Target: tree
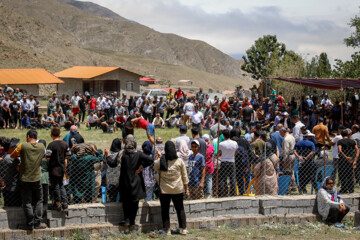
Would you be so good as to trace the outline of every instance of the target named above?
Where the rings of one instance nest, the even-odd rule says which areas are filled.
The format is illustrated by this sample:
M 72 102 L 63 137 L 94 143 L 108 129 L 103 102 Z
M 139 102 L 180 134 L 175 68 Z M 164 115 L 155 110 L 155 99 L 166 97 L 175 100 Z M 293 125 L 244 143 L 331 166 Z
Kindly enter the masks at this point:
M 246 52 L 247 56 L 243 56 L 244 63 L 241 67 L 241 69 L 247 72 L 252 74 L 252 77 L 256 79 L 268 77 L 272 72 L 274 67 L 280 62 L 279 60 L 285 55 L 286 51 L 286 46 L 282 43 L 278 43 L 276 35 L 266 35 L 256 40 L 254 45 L 249 48 Z
M 311 61 L 306 64 L 304 75 L 306 77 L 311 77 L 316 78 L 314 77 L 323 78 L 327 78 L 331 77 L 332 72 L 331 65 L 328 58 L 326 52 L 325 54 L 324 52 L 319 55 L 321 56 L 316 56 L 311 59 Z
M 355 48 L 360 47 L 360 17 L 356 16 L 355 17 L 351 19 L 349 24 L 350 26 L 355 28 L 355 32 L 352 33 L 350 37 L 344 39 L 346 46 Z
M 335 59 L 335 63 L 334 67 L 333 76 L 336 77 L 341 78 L 339 77 L 348 78 L 359 78 L 360 76 L 360 52 L 355 52 L 355 53 L 351 55 L 351 60 L 343 62 L 343 61 L 339 59 Z

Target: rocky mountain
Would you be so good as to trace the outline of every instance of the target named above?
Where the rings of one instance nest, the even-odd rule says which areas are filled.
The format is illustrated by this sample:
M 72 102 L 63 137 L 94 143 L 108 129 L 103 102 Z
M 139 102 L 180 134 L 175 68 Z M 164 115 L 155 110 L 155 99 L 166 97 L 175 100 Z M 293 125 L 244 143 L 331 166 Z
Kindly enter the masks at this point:
M 0 0 L 0 62 L 0 67 L 44 67 L 51 71 L 56 71 L 75 65 L 87 65 L 120 66 L 144 74 L 151 74 L 158 78 L 168 80 L 173 83 L 181 79 L 192 79 L 199 87 L 207 80 L 209 87 L 223 89 L 233 89 L 235 84 L 250 85 L 253 80 L 240 70 L 241 62 L 232 58 L 206 43 L 201 41 L 191 40 L 172 34 L 164 34 L 142 25 L 126 19 L 107 9 L 92 3 L 69 0 Z M 219 86 L 219 79 L 225 83 Z

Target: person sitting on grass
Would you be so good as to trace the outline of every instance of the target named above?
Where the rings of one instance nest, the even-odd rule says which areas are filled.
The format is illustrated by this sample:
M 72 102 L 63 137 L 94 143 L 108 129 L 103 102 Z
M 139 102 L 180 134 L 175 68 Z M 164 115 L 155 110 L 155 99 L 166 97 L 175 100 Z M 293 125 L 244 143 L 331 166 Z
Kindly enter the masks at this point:
M 85 122 L 86 126 L 89 129 L 87 130 L 91 130 L 91 127 L 96 127 L 94 128 L 98 127 L 99 120 L 97 115 L 92 111 L 90 111 L 89 115 L 87 117 L 87 121 Z
M 22 127 L 25 128 L 30 128 L 30 118 L 27 113 L 25 113 L 21 120 Z
M 101 123 L 101 126 L 104 133 L 112 133 L 116 131 L 116 129 L 114 125 L 115 123 L 112 117 L 110 117 L 109 120 L 106 121 Z
M 160 113 L 157 113 L 155 118 L 154 119 L 152 123 L 155 127 L 156 128 L 163 128 L 165 127 L 165 123 L 163 119 L 160 115 Z
M 326 177 L 323 182 L 322 186 L 318 192 L 317 197 L 318 211 L 325 223 L 329 225 L 333 225 L 339 228 L 344 228 L 344 225 L 340 223 L 350 209 L 343 201 L 340 197 L 339 193 L 334 187 L 335 181 L 330 177 Z

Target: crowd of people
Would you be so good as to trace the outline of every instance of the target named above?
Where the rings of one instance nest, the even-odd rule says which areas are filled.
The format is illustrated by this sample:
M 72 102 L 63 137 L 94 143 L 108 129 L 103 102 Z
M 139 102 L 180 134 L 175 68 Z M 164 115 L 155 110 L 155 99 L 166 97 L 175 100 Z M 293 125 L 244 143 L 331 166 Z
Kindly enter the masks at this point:
M 180 88 L 174 94 L 170 91 L 166 99 L 146 99 L 146 95 L 128 98 L 124 93 L 120 99 L 115 92 L 112 96 L 100 94 L 98 99 L 91 95 L 75 93 L 71 98 L 63 95 L 59 101 L 55 92 L 49 100 L 47 112 L 42 119 L 38 111 L 39 104 L 34 96 L 21 95 L 19 90 L 6 90 L 2 104 L 3 127 L 17 128 L 17 117 L 13 118 L 14 105 L 18 105 L 17 115 L 21 116 L 20 127 L 33 128 L 27 132 L 27 143 L 19 143 L 19 139 L 0 138 L 2 149 L 0 180 L 5 206 L 23 206 L 27 219 L 27 228 L 42 228 L 40 221 L 50 197 L 54 202 L 49 208 L 66 212 L 69 204 L 96 202 L 101 194 L 101 185 L 107 189 L 106 199 L 111 202 L 123 201 L 125 220 L 122 224 L 134 227 L 139 200 L 149 201 L 160 198 L 164 227 L 170 235 L 169 210 L 170 200 L 174 203 L 182 233 L 186 234 L 186 220 L 183 203 L 183 198 L 194 199 L 234 196 L 247 194 L 251 181 L 257 195 L 277 195 L 279 191 L 278 180 L 279 176 L 288 176 L 292 179 L 286 192 L 307 193 L 312 188 L 324 197 L 338 192 L 326 185 L 337 179 L 342 193 L 353 193 L 356 184 L 360 182 L 360 167 L 358 163 L 360 132 L 358 114 L 359 96 L 355 90 L 349 100 L 336 99 L 334 105 L 327 93 L 317 94 L 316 90 L 309 96 L 301 97 L 299 105 L 294 97 L 287 103 L 281 92 L 271 89 L 270 98 L 259 97 L 254 87 L 250 99 L 243 94 L 241 87 L 236 96 L 210 99 L 201 89 L 194 97 L 187 97 Z M 102 128 L 104 132 L 116 131 L 118 127 L 122 132 L 122 139 L 115 137 L 110 148 L 103 151 L 97 148 L 95 144 L 85 142 L 78 130 L 82 122 L 89 128 Z M 325 164 L 332 167 L 331 178 L 324 183 L 322 189 L 317 187 L 316 171 Z M 180 133 L 164 144 L 161 136 L 155 137 L 156 128 L 178 127 Z M 50 128 L 53 141 L 46 148 L 46 142 L 37 139 L 36 128 Z M 135 127 L 144 129 L 148 138 L 140 147 L 133 136 Z M 60 140 L 62 127 L 70 131 Z M 349 211 L 344 204 L 340 206 L 341 212 Z M 28 126 L 24 124 L 23 118 L 30 118 Z M 57 120 L 61 115 L 64 120 L 60 124 Z M 203 134 L 203 129 L 208 129 L 210 134 Z M 35 125 L 33 119 L 39 120 Z

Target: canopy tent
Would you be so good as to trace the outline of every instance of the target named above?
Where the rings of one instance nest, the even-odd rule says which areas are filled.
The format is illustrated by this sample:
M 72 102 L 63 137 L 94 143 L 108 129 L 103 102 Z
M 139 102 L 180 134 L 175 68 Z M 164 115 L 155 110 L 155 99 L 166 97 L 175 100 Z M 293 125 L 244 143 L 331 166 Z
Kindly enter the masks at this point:
M 269 77 L 269 79 L 271 79 L 289 82 L 301 85 L 313 87 L 317 88 L 333 90 L 337 90 L 349 88 L 360 88 L 360 78 L 356 79 L 336 78 L 298 78 L 276 77 Z

